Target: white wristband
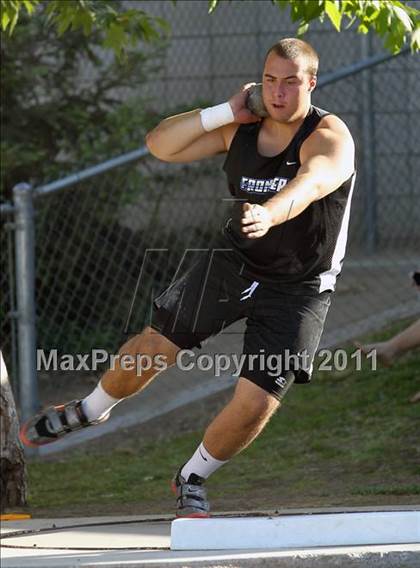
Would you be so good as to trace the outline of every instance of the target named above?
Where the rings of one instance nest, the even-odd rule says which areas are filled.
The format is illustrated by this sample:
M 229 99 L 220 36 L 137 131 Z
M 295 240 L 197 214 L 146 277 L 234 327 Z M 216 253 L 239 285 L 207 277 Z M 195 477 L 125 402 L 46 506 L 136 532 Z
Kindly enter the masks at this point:
M 232 123 L 234 120 L 234 115 L 231 107 L 228 101 L 221 104 L 201 110 L 200 113 L 201 122 L 203 127 L 205 131 L 211 131 L 222 126 L 226 124 Z

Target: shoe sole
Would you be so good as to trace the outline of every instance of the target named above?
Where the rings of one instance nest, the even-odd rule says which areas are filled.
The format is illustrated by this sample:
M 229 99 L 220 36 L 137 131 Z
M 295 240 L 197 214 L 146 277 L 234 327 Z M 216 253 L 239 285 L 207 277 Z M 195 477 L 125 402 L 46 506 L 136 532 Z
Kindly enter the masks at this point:
M 210 516 L 209 514 L 205 514 L 195 513 L 197 514 L 182 515 L 176 514 L 176 518 L 178 519 L 197 518 L 210 518 Z

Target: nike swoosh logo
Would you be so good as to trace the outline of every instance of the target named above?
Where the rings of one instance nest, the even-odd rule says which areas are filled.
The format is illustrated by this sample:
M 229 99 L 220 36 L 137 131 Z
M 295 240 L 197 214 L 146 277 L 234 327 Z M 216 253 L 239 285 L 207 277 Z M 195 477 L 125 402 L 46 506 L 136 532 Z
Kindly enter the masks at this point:
M 201 456 L 203 459 L 203 461 L 204 459 L 207 463 L 208 459 L 204 457 L 200 449 L 199 448 L 199 452 Z
M 294 165 L 298 163 L 295 161 L 292 162 L 286 161 L 286 165 Z

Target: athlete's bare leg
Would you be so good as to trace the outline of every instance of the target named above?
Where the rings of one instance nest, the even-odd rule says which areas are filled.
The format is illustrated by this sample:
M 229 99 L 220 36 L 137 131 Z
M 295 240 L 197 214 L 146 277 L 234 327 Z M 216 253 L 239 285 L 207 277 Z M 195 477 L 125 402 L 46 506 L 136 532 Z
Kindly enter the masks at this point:
M 126 342 L 119 350 L 119 354 L 127 356 L 122 363 L 120 358 L 115 358 L 115 366 L 104 374 L 94 390 L 81 401 L 76 400 L 56 406 L 49 407 L 32 417 L 23 424 L 20 431 L 20 437 L 24 444 L 37 447 L 41 445 L 48 444 L 83 427 L 95 425 L 107 420 L 113 408 L 124 399 L 138 392 L 144 388 L 161 372 L 175 363 L 177 354 L 180 348 L 150 327 L 146 327 L 143 331 Z M 152 364 L 138 368 L 137 362 L 146 360 L 146 356 Z M 159 361 L 155 358 L 160 355 Z
M 280 402 L 266 391 L 245 378 L 240 377 L 232 399 L 209 425 L 204 436 L 203 443 L 208 452 L 217 460 L 226 461 L 247 447 L 258 436 L 273 414 L 279 408 Z
M 137 393 L 147 386 L 160 372 L 153 368 L 142 371 L 139 377 L 135 368 L 131 370 L 122 369 L 118 359 L 114 370 L 108 370 L 102 377 L 100 382 L 102 387 L 107 394 L 117 399 L 121 399 Z M 180 349 L 179 347 L 150 327 L 146 327 L 142 332 L 132 338 L 119 349 L 119 354 L 122 355 L 126 354 L 135 357 L 139 354 L 148 356 L 152 358 L 159 354 L 164 355 L 167 366 L 168 367 L 174 364 L 176 359 L 176 355 Z
M 237 385 L 232 399 L 211 423 L 206 430 L 203 442 L 207 450 L 216 459 L 225 461 L 237 454 L 248 446 L 258 435 L 279 406 L 279 401 L 258 386 L 245 378 L 240 378 Z M 160 373 L 155 370 L 143 371 L 139 377 L 134 370 L 130 371 L 121 369 L 117 364 L 115 370 L 109 370 L 102 376 L 101 385 L 106 393 L 115 398 L 124 398 L 141 391 Z M 121 347 L 118 353 L 123 354 L 135 355 L 139 353 L 152 356 L 162 352 L 167 358 L 168 366 L 173 364 L 180 348 L 151 328 L 145 328 L 142 333 L 134 337 Z
M 229 460 L 248 446 L 261 432 L 281 403 L 267 392 L 247 379 L 240 377 L 233 398 L 210 424 L 205 433 L 203 440 L 189 460 L 179 470 L 173 480 L 173 488 L 177 495 L 177 517 L 205 517 L 209 515 L 209 506 L 206 490 L 202 485 L 205 480 Z

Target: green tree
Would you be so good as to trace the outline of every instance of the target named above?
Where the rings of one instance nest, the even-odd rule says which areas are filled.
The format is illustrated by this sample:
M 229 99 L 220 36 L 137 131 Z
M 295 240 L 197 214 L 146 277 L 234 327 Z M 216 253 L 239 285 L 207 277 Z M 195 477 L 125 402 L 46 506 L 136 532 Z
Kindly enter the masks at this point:
M 99 32 L 95 30 L 87 38 L 80 29 L 59 38 L 52 27 L 43 25 L 41 18 L 30 18 L 24 15 L 12 38 L 5 36 L 1 44 L 1 82 L 2 92 L 0 113 L 5 135 L 1 143 L 1 192 L 3 199 L 10 199 L 11 187 L 23 180 L 38 184 L 87 165 L 105 160 L 117 152 L 128 151 L 137 147 L 144 134 L 157 120 L 151 102 L 139 98 L 136 92 L 158 68 L 160 54 L 164 44 L 157 43 L 145 50 L 128 52 L 123 66 L 112 54 L 106 57 L 100 55 L 101 40 Z
M 148 42 L 158 39 L 162 33 L 166 33 L 169 29 L 167 22 L 161 18 L 151 16 L 141 9 L 134 9 L 122 10 L 122 3 L 111 0 L 51 0 L 47 1 L 33 0 L 1 0 L 1 30 L 11 35 L 19 21 L 25 8 L 29 17 L 41 12 L 45 22 L 56 30 L 60 38 L 66 31 L 82 31 L 85 36 L 89 36 L 93 32 L 99 32 L 102 38 L 102 47 L 113 49 L 119 57 L 124 56 L 127 49 L 134 47 L 141 40 Z
M 168 31 L 168 25 L 163 19 L 151 16 L 141 9 L 123 9 L 123 5 L 112 0 L 52 0 L 48 2 L 41 2 L 37 0 L 1 0 L 2 15 L 1 20 L 1 31 L 11 34 L 18 22 L 24 7 L 30 16 L 45 7 L 44 16 L 48 24 L 52 24 L 60 36 L 68 30 L 82 30 L 85 36 L 96 30 L 102 34 L 104 47 L 114 49 L 118 56 L 123 56 L 127 48 L 134 46 L 140 40 L 149 41 Z M 329 20 L 337 31 L 356 24 L 360 33 L 374 32 L 383 39 L 385 47 L 394 53 L 398 53 L 408 40 L 413 51 L 420 50 L 420 11 L 400 1 L 394 0 L 271 0 L 279 9 L 283 10 L 289 7 L 292 21 L 298 24 L 298 34 L 303 35 L 309 28 L 312 22 Z M 209 13 L 213 12 L 220 4 L 220 0 L 209 0 Z
M 408 40 L 413 51 L 418 51 L 420 47 L 420 11 L 400 1 L 394 0 L 271 0 L 279 9 L 284 10 L 289 6 L 291 20 L 298 24 L 298 35 L 304 35 L 314 21 L 329 21 L 338 32 L 355 24 L 358 26 L 358 32 L 365 34 L 372 31 L 382 38 L 387 49 L 393 53 L 398 53 Z M 210 12 L 214 11 L 220 3 L 219 0 L 210 0 Z

